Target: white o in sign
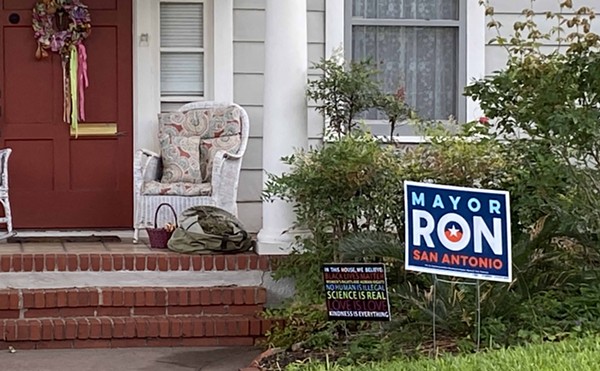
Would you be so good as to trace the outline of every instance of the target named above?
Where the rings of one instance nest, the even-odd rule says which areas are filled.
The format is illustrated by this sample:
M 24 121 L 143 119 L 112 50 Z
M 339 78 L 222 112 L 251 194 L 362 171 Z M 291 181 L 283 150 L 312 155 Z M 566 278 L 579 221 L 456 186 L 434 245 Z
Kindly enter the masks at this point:
M 479 200 L 475 198 L 470 198 L 467 205 L 471 212 L 478 212 L 481 208 L 481 204 Z
M 455 213 L 448 213 L 439 219 L 437 227 L 437 231 L 438 237 L 441 243 L 448 249 L 452 251 L 459 251 L 465 248 L 469 242 L 471 238 L 471 232 L 468 224 L 466 220 L 461 216 Z M 448 240 L 445 233 L 445 226 L 450 222 L 454 222 L 460 225 L 462 232 L 462 238 L 455 242 Z

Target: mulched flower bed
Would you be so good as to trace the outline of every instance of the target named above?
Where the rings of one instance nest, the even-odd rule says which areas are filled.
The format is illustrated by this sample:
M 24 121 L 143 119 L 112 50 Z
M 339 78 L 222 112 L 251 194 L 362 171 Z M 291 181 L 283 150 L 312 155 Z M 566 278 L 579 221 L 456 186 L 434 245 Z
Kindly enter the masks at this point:
M 258 359 L 254 366 L 263 371 L 278 371 L 283 370 L 287 366 L 294 363 L 306 363 L 319 361 L 324 363 L 327 362 L 333 362 L 340 356 L 335 354 L 337 353 L 331 350 L 325 351 L 303 350 L 294 351 L 277 349 L 273 349 L 264 353 L 262 358 Z

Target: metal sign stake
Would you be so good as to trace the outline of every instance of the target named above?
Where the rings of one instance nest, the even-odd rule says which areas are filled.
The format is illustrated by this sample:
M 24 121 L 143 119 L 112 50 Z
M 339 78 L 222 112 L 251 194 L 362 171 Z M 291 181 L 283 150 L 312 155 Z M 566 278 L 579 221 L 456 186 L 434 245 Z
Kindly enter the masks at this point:
M 436 328 L 436 313 L 437 291 L 437 275 L 433 274 L 433 279 L 434 283 L 433 288 L 433 309 L 432 307 L 433 315 L 433 350 L 436 357 L 438 353 L 437 350 Z
M 432 312 L 433 322 L 432 320 L 433 350 L 436 358 L 438 354 L 437 343 L 436 326 L 437 316 L 436 318 L 437 297 L 437 288 L 438 282 L 453 284 L 473 285 L 476 286 L 476 316 L 477 320 L 476 351 L 479 352 L 481 343 L 481 303 L 480 280 L 475 280 L 475 282 L 469 281 L 455 281 L 440 279 L 438 279 L 436 274 L 432 274 L 434 285 L 432 289 L 433 293 Z
M 481 305 L 480 284 L 480 280 L 476 280 L 477 310 L 477 341 L 476 350 L 478 353 L 480 349 L 481 337 Z

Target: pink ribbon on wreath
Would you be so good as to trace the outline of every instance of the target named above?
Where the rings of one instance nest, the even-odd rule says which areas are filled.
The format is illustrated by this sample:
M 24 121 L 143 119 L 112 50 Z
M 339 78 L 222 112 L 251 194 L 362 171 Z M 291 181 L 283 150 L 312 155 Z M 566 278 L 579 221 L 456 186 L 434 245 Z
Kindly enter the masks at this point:
M 89 86 L 89 82 L 87 72 L 87 55 L 85 46 L 81 42 L 78 46 L 78 78 L 79 112 L 79 116 L 81 120 L 85 121 L 85 96 L 84 89 Z

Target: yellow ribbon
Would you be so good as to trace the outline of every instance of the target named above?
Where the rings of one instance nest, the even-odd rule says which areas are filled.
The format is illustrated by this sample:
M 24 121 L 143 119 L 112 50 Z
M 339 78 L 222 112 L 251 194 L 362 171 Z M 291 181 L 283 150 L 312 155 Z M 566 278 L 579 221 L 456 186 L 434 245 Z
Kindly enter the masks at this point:
M 75 138 L 79 137 L 78 136 L 78 57 L 77 48 L 72 45 L 70 49 L 70 84 L 71 106 L 71 126 L 75 132 Z

